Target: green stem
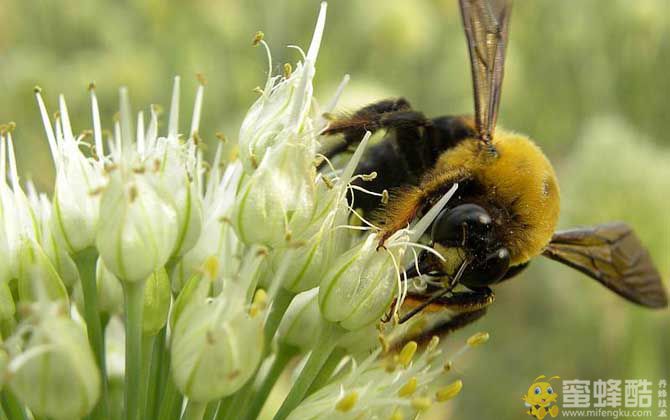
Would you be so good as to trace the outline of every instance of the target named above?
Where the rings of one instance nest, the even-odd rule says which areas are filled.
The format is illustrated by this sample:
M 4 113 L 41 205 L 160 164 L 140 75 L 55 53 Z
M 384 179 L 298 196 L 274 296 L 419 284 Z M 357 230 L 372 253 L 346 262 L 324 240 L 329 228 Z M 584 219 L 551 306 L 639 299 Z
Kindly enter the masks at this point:
M 203 416 L 203 420 L 214 420 L 216 414 L 219 406 L 219 401 L 213 401 L 209 403 L 208 402 L 205 412 Z
M 269 354 L 272 340 L 283 317 L 290 303 L 295 295 L 295 293 L 285 290 L 282 286 L 279 290 L 272 302 L 264 328 L 264 349 L 265 355 Z
M 344 349 L 337 347 L 339 348 L 335 348 L 308 389 L 306 395 L 310 395 L 326 385 L 331 378 L 335 370 L 347 353 Z
M 142 319 L 143 299 L 144 281 L 137 282 L 124 282 L 125 310 L 126 316 L 125 329 L 126 333 L 125 372 L 125 416 L 126 420 L 137 420 L 139 417 L 139 409 L 142 366 Z
M 143 419 L 147 418 L 146 414 L 147 406 L 147 398 L 149 394 L 149 389 L 150 375 L 152 364 L 152 360 L 154 343 L 156 340 L 156 336 L 152 335 L 142 335 L 142 353 L 141 376 L 141 382 L 139 402 L 139 418 Z
M 106 371 L 105 353 L 103 332 L 98 305 L 98 299 L 96 273 L 96 267 L 98 254 L 95 248 L 91 247 L 85 249 L 73 256 L 79 271 L 84 301 L 84 319 L 86 323 L 89 343 L 94 353 L 98 367 L 101 373 L 102 383 L 101 397 L 89 417 L 93 419 L 105 419 L 109 418 L 109 406 L 108 387 Z
M 174 417 L 174 413 L 178 412 L 177 407 L 181 407 L 181 398 L 170 375 L 168 375 L 167 380 L 162 398 L 160 407 L 157 418 L 160 420 L 170 420 Z
M 261 411 L 268 397 L 276 382 L 288 363 L 299 351 L 297 348 L 289 346 L 281 346 L 278 350 L 258 388 L 251 396 L 250 401 L 245 406 L 245 412 L 240 415 L 240 418 L 249 420 L 256 419 Z
M 2 390 L 1 401 L 3 409 L 10 420 L 27 420 L 26 412 L 24 408 L 9 389 Z
M 227 418 L 229 413 L 231 412 L 231 408 L 233 404 L 234 400 L 234 396 L 231 395 L 220 400 L 218 411 L 215 420 L 223 420 Z
M 188 400 L 186 407 L 182 416 L 180 420 L 202 420 L 208 403 L 202 403 Z
M 166 367 L 167 361 L 164 362 L 165 344 L 167 327 L 164 327 L 155 338 L 153 345 L 147 390 L 147 397 L 145 409 L 145 418 L 152 419 L 156 418 L 158 410 L 158 401 L 162 391 L 161 370 Z
M 297 405 L 302 401 L 311 385 L 332 353 L 338 340 L 342 333 L 342 329 L 334 324 L 331 324 L 322 331 L 318 344 L 312 351 L 306 363 L 292 387 L 283 403 L 274 417 L 274 420 L 284 420 Z

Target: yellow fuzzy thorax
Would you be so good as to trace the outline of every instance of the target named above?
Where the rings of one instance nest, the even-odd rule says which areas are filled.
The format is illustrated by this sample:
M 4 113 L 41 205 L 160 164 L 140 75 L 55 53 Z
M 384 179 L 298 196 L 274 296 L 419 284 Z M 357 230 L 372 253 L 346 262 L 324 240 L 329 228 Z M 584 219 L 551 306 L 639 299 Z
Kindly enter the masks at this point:
M 475 180 L 485 187 L 487 201 L 509 212 L 505 225 L 500 228 L 512 258 L 511 265 L 521 264 L 540 254 L 551 239 L 558 220 L 560 204 L 559 187 L 553 167 L 539 147 L 530 139 L 522 135 L 497 130 L 493 142 L 497 155 L 490 153 L 480 140 L 465 140 L 441 156 L 436 165 L 433 173 L 457 173 Z

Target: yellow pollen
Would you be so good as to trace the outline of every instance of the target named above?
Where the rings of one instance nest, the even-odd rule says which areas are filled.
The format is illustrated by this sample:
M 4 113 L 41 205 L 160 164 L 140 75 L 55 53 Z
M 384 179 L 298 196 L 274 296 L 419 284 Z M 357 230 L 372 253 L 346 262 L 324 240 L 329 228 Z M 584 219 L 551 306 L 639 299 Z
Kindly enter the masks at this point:
M 485 332 L 478 332 L 467 339 L 467 344 L 472 347 L 473 347 L 486 343 L 489 339 L 489 333 Z
M 432 405 L 432 401 L 430 398 L 426 397 L 417 397 L 417 398 L 412 399 L 411 404 L 413 408 L 419 411 L 424 411 L 428 409 Z
M 453 366 L 453 362 L 450 360 L 444 364 L 444 371 L 446 372 L 450 372 L 452 370 Z
M 400 388 L 398 392 L 398 396 L 403 398 L 406 397 L 411 396 L 416 390 L 418 382 L 416 377 L 412 377 L 411 379 Z
M 216 279 L 219 269 L 219 259 L 215 256 L 208 256 L 203 265 L 203 271 L 206 276 L 210 279 Z
M 256 46 L 262 41 L 264 37 L 264 33 L 261 31 L 257 31 L 254 35 L 252 42 L 252 46 Z
M 461 390 L 463 385 L 461 380 L 457 380 L 451 384 L 438 390 L 436 393 L 436 397 L 437 401 L 442 402 L 448 401 L 453 398 L 459 394 Z
M 389 420 L 403 420 L 404 418 L 404 417 L 403 413 L 399 407 L 397 407 L 393 412 L 390 417 Z
M 250 316 L 255 317 L 259 313 L 266 308 L 267 304 L 268 297 L 266 292 L 262 289 L 258 289 L 255 293 L 250 310 Z
M 196 73 L 196 80 L 203 86 L 207 84 L 207 80 L 203 74 L 201 73 Z
M 354 407 L 358 400 L 358 394 L 356 391 L 352 391 L 341 398 L 337 403 L 335 407 L 338 411 L 344 412 L 348 412 Z
M 403 348 L 398 356 L 398 361 L 402 366 L 406 368 L 411 362 L 413 357 L 416 352 L 418 346 L 415 341 L 409 341 Z
M 439 344 L 439 340 L 440 341 L 438 336 L 433 336 L 429 342 L 426 348 L 427 353 L 428 352 L 431 352 L 435 350 Z
M 284 75 L 284 77 L 288 79 L 291 76 L 292 72 L 292 67 L 290 63 L 285 63 L 283 67 Z

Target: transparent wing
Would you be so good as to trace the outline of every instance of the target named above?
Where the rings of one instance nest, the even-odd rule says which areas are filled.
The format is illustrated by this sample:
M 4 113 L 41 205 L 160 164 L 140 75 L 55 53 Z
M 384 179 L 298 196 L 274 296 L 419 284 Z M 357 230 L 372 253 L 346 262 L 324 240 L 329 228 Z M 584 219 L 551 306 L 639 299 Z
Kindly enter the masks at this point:
M 504 68 L 505 53 L 508 37 L 508 27 L 511 8 L 511 0 L 460 0 L 460 7 L 471 60 L 474 93 L 476 129 L 480 138 L 487 143 L 491 142 L 497 118 Z

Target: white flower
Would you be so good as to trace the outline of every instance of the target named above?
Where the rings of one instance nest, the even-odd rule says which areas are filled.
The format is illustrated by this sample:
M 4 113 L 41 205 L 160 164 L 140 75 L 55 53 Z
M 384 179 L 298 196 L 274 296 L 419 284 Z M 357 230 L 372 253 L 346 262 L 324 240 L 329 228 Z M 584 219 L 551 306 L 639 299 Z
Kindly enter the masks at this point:
M 439 346 L 439 338 L 434 336 L 417 357 L 418 344 L 410 340 L 399 352 L 392 354 L 382 354 L 379 349 L 359 364 L 351 359 L 349 372 L 336 372 L 334 378 L 330 383 L 307 398 L 289 415 L 288 420 L 333 419 L 401 419 L 414 418 L 437 402 L 445 402 L 457 396 L 463 386 L 461 381 L 446 378 L 451 370 L 452 363 L 468 349 L 484 342 L 488 339 L 488 334 L 480 333 L 471 337 L 463 348 L 449 358 L 445 358 Z
M 214 298 L 207 298 L 211 280 L 206 277 L 192 279 L 198 283 L 192 287 L 186 286 L 182 292 L 188 292 L 187 302 L 178 302 L 171 347 L 172 372 L 175 383 L 182 393 L 192 400 L 200 402 L 206 402 L 221 398 L 238 390 L 250 377 L 255 371 L 261 359 L 263 344 L 263 317 L 249 312 L 244 302 L 245 289 L 234 283 L 228 283 L 223 292 Z
M 242 124 L 239 135 L 240 157 L 246 170 L 251 172 L 261 163 L 270 149 L 289 142 L 302 143 L 309 155 L 314 155 L 316 147 L 316 137 L 313 132 L 310 136 L 296 136 L 313 129 L 312 119 L 308 117 L 312 104 L 312 81 L 315 71 L 315 65 L 324 29 L 327 5 L 323 2 L 320 10 L 311 44 L 303 63 L 298 63 L 297 68 L 285 77 L 272 76 L 272 63 L 268 46 L 262 39 L 262 34 L 257 34 L 256 42 L 262 44 L 268 53 L 268 78 L 261 96 L 250 109 Z
M 100 216 L 96 240 L 97 247 L 106 267 L 121 280 L 133 282 L 143 280 L 166 263 L 172 252 L 178 233 L 176 210 L 160 198 L 158 194 L 142 174 L 129 173 L 120 168 L 111 173 L 109 182 L 102 195 L 100 206 Z
M 100 374 L 87 341 L 85 330 L 61 313 L 55 313 L 52 309 L 41 315 L 34 325 L 20 324 L 16 334 L 9 338 L 10 360 L 7 366 L 9 380 L 8 385 L 18 398 L 22 402 L 37 416 L 64 419 L 82 418 L 90 412 L 100 395 L 101 381 Z
M 60 117 L 56 119 L 54 132 L 39 88 L 35 88 L 35 92 L 56 171 L 53 206 L 53 228 L 71 254 L 94 245 L 98 216 L 99 194 L 94 193 L 104 185 L 101 134 L 99 130 L 99 118 L 97 114 L 97 102 L 92 88 L 91 93 L 93 110 L 95 143 L 95 158 L 85 156 L 81 149 L 88 145 L 83 142 L 83 135 L 74 137 L 64 97 L 59 95 Z

